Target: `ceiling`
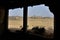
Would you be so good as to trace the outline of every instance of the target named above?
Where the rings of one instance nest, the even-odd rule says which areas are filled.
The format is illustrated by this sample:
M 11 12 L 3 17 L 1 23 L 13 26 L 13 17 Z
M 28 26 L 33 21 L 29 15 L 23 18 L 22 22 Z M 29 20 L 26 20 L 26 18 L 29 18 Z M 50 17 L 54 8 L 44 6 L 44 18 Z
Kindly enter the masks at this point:
M 47 4 L 52 2 L 54 1 L 46 0 L 7 0 L 9 1 L 5 0 L 1 0 L 0 3 L 0 7 L 5 7 L 9 9 L 17 8 L 20 7 L 21 8 L 25 6 L 32 6 L 42 4 Z

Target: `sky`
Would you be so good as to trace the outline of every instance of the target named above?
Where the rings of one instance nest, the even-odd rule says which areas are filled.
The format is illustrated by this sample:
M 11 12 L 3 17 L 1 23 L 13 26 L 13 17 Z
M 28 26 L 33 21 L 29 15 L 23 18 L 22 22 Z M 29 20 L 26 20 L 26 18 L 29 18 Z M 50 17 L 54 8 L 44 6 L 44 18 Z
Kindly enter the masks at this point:
M 30 16 L 35 16 L 33 15 L 37 16 L 48 17 L 54 17 L 54 16 L 51 11 L 50 11 L 48 6 L 45 6 L 43 3 L 42 5 L 32 6 L 33 7 L 29 6 L 28 9 L 28 13 L 27 11 L 29 17 Z M 9 16 L 23 16 L 23 8 L 18 8 L 14 9 L 10 9 L 9 12 Z

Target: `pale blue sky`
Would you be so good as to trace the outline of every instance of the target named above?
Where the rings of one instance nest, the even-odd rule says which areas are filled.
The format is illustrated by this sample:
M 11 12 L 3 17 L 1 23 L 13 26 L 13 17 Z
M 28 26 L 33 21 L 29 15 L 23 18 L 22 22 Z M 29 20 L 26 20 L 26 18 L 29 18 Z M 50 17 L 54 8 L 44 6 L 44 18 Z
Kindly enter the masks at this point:
M 43 4 L 41 5 L 34 6 L 32 7 L 28 7 L 28 16 L 33 16 L 33 15 L 46 17 L 53 17 L 55 16 L 51 13 L 53 12 L 50 12 L 49 7 L 48 7 Z M 9 16 L 23 16 L 23 8 L 18 8 L 14 9 L 10 9 L 9 12 Z

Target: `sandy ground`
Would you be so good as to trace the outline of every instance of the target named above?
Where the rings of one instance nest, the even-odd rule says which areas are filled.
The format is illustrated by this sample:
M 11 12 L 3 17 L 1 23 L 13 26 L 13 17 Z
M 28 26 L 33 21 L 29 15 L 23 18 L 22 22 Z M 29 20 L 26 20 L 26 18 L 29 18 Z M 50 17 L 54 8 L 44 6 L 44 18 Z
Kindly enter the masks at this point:
M 44 27 L 46 30 L 44 34 L 46 35 L 52 35 L 54 33 L 54 19 L 52 18 L 35 18 L 37 19 L 31 18 L 29 17 L 27 22 L 28 22 L 27 26 L 28 24 L 28 30 L 30 30 L 34 27 L 38 26 L 40 29 L 40 27 Z M 8 25 L 8 29 L 12 30 L 12 32 L 16 32 L 13 30 L 21 30 L 23 26 L 23 18 L 20 18 L 14 19 L 15 18 L 11 19 L 9 18 Z M 51 34 L 51 33 L 52 33 L 52 34 Z
M 50 30 L 53 31 L 54 27 L 54 19 L 52 18 L 35 18 L 37 19 L 31 18 L 29 16 L 28 20 L 28 24 L 26 25 L 28 25 L 28 29 L 32 29 L 32 28 L 37 26 L 41 27 L 45 27 L 46 30 Z M 23 26 L 23 18 L 17 18 L 16 21 L 13 17 L 13 19 L 9 19 L 8 23 L 8 27 L 9 29 L 14 28 L 16 29 L 14 30 L 18 30 L 21 29 Z M 21 25 L 22 27 L 20 27 Z
M 34 18 L 36 19 L 32 18 L 29 17 L 27 22 L 28 22 L 27 26 L 28 24 L 28 28 L 26 29 L 32 29 L 32 28 L 37 26 L 40 27 L 38 28 L 43 27 L 47 30 L 49 31 L 47 32 L 51 31 L 54 31 L 54 19 L 52 18 Z M 18 18 L 16 19 L 12 18 L 14 19 L 9 19 L 8 24 L 8 29 L 18 30 L 22 29 L 23 26 L 23 18 Z M 22 27 L 20 27 L 21 25 Z

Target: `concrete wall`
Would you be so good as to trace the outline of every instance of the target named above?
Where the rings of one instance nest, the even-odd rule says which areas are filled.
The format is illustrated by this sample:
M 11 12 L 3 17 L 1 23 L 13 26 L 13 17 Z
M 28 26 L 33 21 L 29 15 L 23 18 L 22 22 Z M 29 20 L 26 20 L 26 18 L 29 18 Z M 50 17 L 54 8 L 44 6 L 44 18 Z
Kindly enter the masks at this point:
M 4 25 L 3 22 L 4 18 L 5 10 L 4 8 L 0 8 L 0 35 L 1 35 L 4 29 Z

